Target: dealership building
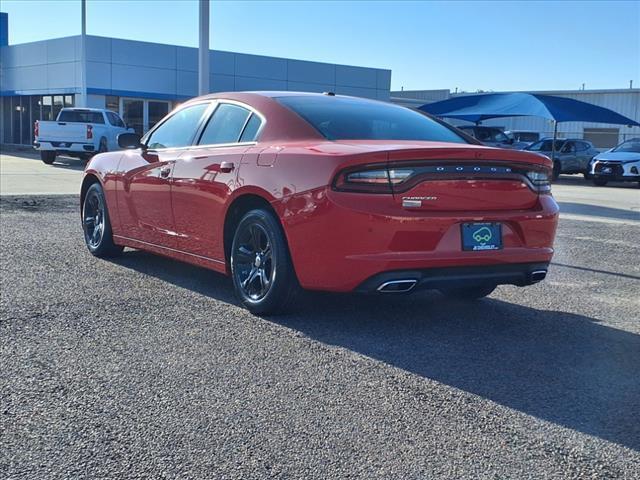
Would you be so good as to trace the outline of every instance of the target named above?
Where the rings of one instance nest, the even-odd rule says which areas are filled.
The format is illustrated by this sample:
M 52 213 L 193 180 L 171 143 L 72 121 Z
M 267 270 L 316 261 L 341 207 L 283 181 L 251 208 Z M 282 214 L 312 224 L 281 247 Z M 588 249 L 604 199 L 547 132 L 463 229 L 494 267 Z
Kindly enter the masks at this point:
M 127 124 L 141 133 L 147 131 L 177 104 L 197 95 L 198 85 L 198 49 L 186 47 L 86 35 L 84 63 L 81 54 L 81 35 L 13 45 L 8 44 L 8 15 L 0 12 L 0 143 L 29 145 L 33 140 L 33 125 L 36 120 L 53 120 L 62 107 L 78 105 L 84 79 L 86 87 L 88 107 L 107 108 L 119 113 Z M 342 65 L 212 50 L 209 54 L 210 70 L 210 91 L 283 90 L 318 92 L 331 91 L 342 94 L 389 101 L 391 70 Z

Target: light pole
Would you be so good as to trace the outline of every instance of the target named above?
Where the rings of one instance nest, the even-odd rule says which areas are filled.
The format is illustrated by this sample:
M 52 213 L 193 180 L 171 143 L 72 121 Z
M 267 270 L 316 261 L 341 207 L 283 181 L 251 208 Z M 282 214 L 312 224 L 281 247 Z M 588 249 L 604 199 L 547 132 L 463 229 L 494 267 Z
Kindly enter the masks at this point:
M 77 98 L 76 106 L 83 107 L 87 107 L 87 84 L 86 77 L 87 75 L 86 70 L 87 66 L 86 57 L 86 0 L 81 0 L 81 26 L 80 49 L 80 92 Z
M 198 95 L 204 95 L 209 93 L 209 0 L 199 0 L 199 40 L 198 63 Z

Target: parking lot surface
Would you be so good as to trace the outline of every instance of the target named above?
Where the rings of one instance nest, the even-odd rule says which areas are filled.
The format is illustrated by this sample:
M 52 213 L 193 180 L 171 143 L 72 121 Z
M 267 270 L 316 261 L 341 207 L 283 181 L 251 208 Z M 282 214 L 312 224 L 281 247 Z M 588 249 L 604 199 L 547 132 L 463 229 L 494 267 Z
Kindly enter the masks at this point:
M 5 478 L 568 478 L 640 478 L 640 329 L 638 292 L 640 287 L 638 189 L 634 187 L 596 189 L 570 178 L 554 189 L 564 211 L 557 237 L 557 253 L 546 282 L 528 288 L 500 287 L 489 298 L 475 303 L 457 303 L 430 292 L 384 297 L 307 294 L 289 316 L 255 317 L 236 305 L 229 280 L 215 273 L 130 249 L 112 261 L 93 258 L 83 245 L 76 196 L 3 196 L 0 200 L 1 317 L 0 330 L 0 477 Z

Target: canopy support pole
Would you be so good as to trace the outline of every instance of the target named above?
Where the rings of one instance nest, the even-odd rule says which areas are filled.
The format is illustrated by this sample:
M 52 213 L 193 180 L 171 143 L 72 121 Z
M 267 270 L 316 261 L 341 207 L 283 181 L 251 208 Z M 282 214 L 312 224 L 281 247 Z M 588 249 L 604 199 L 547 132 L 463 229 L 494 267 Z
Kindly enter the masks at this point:
M 554 121 L 554 131 L 552 145 L 552 161 L 556 162 L 555 161 L 555 150 L 557 135 L 558 123 L 555 119 Z

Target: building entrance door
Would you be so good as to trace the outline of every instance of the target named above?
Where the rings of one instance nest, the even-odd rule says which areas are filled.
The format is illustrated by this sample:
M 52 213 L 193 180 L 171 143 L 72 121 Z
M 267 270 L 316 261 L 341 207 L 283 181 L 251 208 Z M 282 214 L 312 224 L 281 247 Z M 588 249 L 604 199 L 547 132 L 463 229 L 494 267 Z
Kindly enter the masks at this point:
M 167 101 L 126 98 L 121 98 L 119 112 L 125 123 L 129 127 L 133 128 L 138 134 L 142 135 L 158 123 L 169 111 L 171 104 Z
M 121 105 L 120 112 L 123 120 L 127 126 L 133 128 L 138 135 L 143 135 L 145 131 L 144 126 L 144 101 L 135 99 L 121 99 Z

